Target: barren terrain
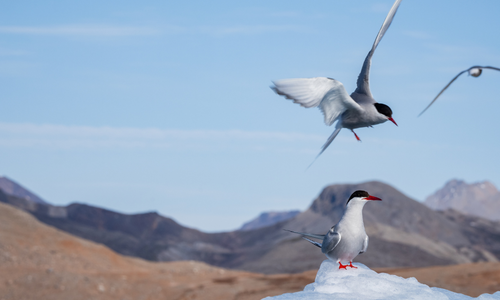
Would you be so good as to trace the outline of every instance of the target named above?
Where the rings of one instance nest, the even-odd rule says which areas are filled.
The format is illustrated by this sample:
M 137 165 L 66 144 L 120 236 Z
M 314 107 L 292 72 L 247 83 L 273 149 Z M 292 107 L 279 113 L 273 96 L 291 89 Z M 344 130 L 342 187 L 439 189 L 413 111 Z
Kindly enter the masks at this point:
M 157 263 L 120 255 L 101 245 L 73 236 L 41 223 L 29 214 L 5 204 L 0 204 L 0 300 L 14 299 L 33 300 L 128 299 L 260 299 L 264 297 L 302 290 L 304 286 L 314 281 L 316 270 L 309 271 L 298 274 L 283 274 L 267 275 L 223 269 L 192 261 Z M 420 282 L 475 296 L 485 292 L 492 293 L 500 289 L 500 263 L 480 263 L 450 266 L 407 269 L 384 269 L 380 271 L 407 277 L 416 277 Z

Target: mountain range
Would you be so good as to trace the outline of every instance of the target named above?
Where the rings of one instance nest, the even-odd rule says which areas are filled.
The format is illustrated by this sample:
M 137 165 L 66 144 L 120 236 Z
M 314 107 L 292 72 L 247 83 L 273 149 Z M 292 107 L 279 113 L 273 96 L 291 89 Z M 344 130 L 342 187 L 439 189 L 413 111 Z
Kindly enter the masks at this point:
M 469 184 L 462 180 L 453 179 L 447 182 L 444 186 L 433 194 L 426 198 L 424 203 L 432 209 L 442 211 L 452 209 L 467 215 L 473 215 L 495 221 L 500 221 L 500 191 L 490 182 L 486 181 Z
M 281 274 L 267 275 L 217 268 L 201 262 L 189 261 L 165 262 L 150 262 L 135 258 L 119 255 L 103 245 L 79 238 L 42 223 L 29 214 L 6 204 L 0 203 L 0 218 L 2 222 L 0 229 L 0 294 L 3 299 L 46 300 L 123 299 L 168 299 L 177 300 L 194 299 L 224 299 L 255 300 L 270 296 L 299 291 L 306 285 L 314 281 L 316 270 L 295 274 Z M 500 262 L 490 262 L 425 268 L 381 269 L 375 271 L 402 276 L 406 278 L 414 277 L 422 283 L 474 296 L 499 290 L 500 270 Z
M 16 182 L 9 178 L 4 176 L 0 176 L 0 188 L 4 193 L 31 201 L 37 203 L 41 203 L 46 204 L 48 203 L 38 196 Z
M 496 261 L 500 256 L 500 224 L 473 216 L 465 216 L 457 211 L 438 212 L 406 196 L 387 184 L 374 181 L 358 184 L 340 184 L 327 186 L 313 202 L 309 208 L 294 217 L 272 225 L 252 230 L 215 233 L 206 233 L 182 226 L 171 219 L 153 212 L 129 215 L 83 204 L 74 203 L 64 207 L 53 206 L 45 203 L 38 203 L 0 191 L 0 202 L 5 202 L 29 212 L 42 222 L 79 237 L 103 244 L 121 254 L 138 257 L 153 261 L 197 260 L 220 267 L 265 273 L 294 273 L 318 268 L 325 257 L 319 250 L 296 235 L 282 230 L 287 229 L 321 234 L 326 232 L 342 215 L 346 201 L 353 191 L 361 189 L 384 200 L 380 202 L 366 204 L 364 211 L 365 226 L 370 239 L 370 244 L 367 252 L 356 259 L 372 268 L 383 267 L 419 267 L 485 261 Z
M 272 225 L 289 219 L 294 217 L 301 212 L 298 210 L 294 210 L 290 211 L 285 211 L 275 212 L 277 211 L 269 212 L 263 212 L 256 218 L 243 224 L 239 230 L 247 231 L 256 229 Z

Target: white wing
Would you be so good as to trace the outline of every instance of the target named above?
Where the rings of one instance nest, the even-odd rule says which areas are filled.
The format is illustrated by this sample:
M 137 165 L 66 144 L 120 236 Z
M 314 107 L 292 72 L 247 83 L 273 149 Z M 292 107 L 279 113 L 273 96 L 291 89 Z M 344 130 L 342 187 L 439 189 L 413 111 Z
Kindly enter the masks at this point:
M 358 77 L 357 84 L 357 88 L 355 92 L 362 94 L 368 95 L 368 96 L 372 97 L 369 87 L 369 73 L 370 71 L 371 59 L 377 46 L 387 30 L 391 24 L 393 19 L 402 0 L 396 0 L 393 5 L 388 14 L 378 33 L 373 45 L 370 51 L 365 59 L 362 69 Z
M 285 96 L 288 99 L 292 99 L 294 103 L 298 103 L 302 106 L 307 108 L 319 106 L 324 115 L 324 120 L 327 125 L 332 125 L 344 111 L 350 109 L 363 110 L 349 95 L 341 82 L 330 78 L 322 77 L 315 78 L 302 78 L 278 80 L 273 82 L 275 86 L 271 87 L 277 94 Z

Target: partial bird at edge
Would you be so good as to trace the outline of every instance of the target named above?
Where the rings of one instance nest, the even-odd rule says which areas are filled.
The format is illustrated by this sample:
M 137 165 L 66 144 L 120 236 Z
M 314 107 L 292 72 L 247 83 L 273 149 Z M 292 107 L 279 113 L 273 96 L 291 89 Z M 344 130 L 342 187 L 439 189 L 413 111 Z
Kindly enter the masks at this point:
M 482 69 L 489 69 L 493 70 L 500 71 L 500 68 L 498 68 L 490 66 L 473 66 L 463 71 L 462 71 L 455 76 L 439 93 L 431 102 L 418 116 L 419 117 L 431 106 L 446 89 L 461 75 L 466 72 L 468 72 L 470 76 L 477 77 L 479 77 L 482 73 Z

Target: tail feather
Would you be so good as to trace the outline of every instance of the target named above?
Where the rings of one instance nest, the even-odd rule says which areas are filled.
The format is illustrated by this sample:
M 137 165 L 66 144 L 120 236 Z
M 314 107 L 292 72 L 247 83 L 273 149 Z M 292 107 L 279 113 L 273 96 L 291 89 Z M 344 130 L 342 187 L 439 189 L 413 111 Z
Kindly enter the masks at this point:
M 307 168 L 308 170 L 317 159 L 326 149 L 333 141 L 335 138 L 339 133 L 342 128 L 342 127 L 338 126 L 333 133 L 332 133 L 323 146 L 321 151 L 320 152 L 311 163 Z
M 318 155 L 318 158 L 326 149 L 333 141 L 339 133 L 342 128 L 343 127 L 337 127 L 333 133 L 332 133 L 323 146 L 321 151 Z
M 298 234 L 312 238 L 323 240 L 325 236 L 325 235 L 316 234 L 312 234 L 308 233 L 294 231 L 286 229 L 282 229 L 293 233 Z
M 302 238 L 308 241 L 314 245 L 320 248 L 322 248 L 322 244 L 311 240 L 303 236 Z

